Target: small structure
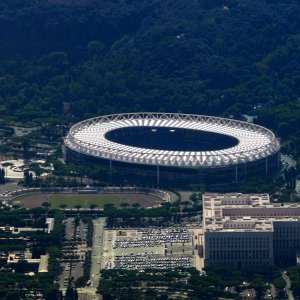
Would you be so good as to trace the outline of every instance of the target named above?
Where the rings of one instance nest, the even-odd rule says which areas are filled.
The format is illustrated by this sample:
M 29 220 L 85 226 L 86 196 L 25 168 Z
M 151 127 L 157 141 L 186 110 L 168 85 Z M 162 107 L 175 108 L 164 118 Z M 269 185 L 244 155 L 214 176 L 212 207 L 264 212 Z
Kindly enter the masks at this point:
M 49 255 L 47 254 L 45 255 L 41 255 L 40 257 L 40 261 L 38 271 L 39 273 L 43 273 L 48 272 L 48 263 Z
M 37 264 L 38 266 L 38 272 L 41 273 L 48 272 L 48 262 L 49 256 L 48 254 L 44 255 L 41 255 L 40 258 L 32 258 L 32 253 L 28 251 L 24 251 L 26 252 L 13 252 L 8 254 L 7 261 L 7 265 L 16 264 L 20 261 L 25 261 L 29 264 Z M 31 275 L 33 274 L 29 274 L 29 273 L 33 273 L 31 272 L 30 272 L 26 274 Z
M 48 233 L 50 233 L 52 230 L 54 226 L 54 218 L 46 218 L 47 232 Z

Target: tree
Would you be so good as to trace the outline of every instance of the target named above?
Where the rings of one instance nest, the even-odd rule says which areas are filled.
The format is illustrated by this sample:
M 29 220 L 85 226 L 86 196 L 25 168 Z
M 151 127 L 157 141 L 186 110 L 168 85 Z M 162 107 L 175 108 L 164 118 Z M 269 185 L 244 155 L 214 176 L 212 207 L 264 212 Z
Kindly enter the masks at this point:
M 41 164 L 37 164 L 35 163 L 31 165 L 30 168 L 35 174 L 37 178 L 39 178 L 43 172 L 43 170 L 40 165 Z
M 5 170 L 2 168 L 0 168 L 0 184 L 4 184 L 5 182 Z
M 94 55 L 100 55 L 102 54 L 105 47 L 106 46 L 102 43 L 98 41 L 94 40 L 95 41 L 90 41 L 88 44 L 87 48 L 89 55 L 93 56 Z
M 57 287 L 58 286 L 51 285 L 47 287 L 45 291 L 45 299 L 48 300 L 57 299 L 61 299 L 60 297 L 60 293 Z
M 11 291 L 9 292 L 8 292 L 3 300 L 11 300 L 20 299 L 21 297 L 21 296 L 20 292 L 16 291 Z
M 196 193 L 192 193 L 190 197 L 189 196 L 190 200 L 194 203 L 194 207 L 199 199 L 198 195 Z
M 30 142 L 28 138 L 22 138 L 21 142 L 21 146 L 23 150 L 24 156 L 24 158 L 28 158 L 29 154 L 28 150 L 30 149 Z
M 29 271 L 29 268 L 30 264 L 26 261 L 28 260 L 19 260 L 17 264 L 15 266 L 15 271 L 20 273 L 24 273 Z
M 90 209 L 92 210 L 96 208 L 97 206 L 98 208 L 98 205 L 93 203 L 90 205 Z
M 58 206 L 63 209 L 64 211 L 65 209 L 67 206 L 67 205 L 63 203 Z
M 104 210 L 114 209 L 115 208 L 113 203 L 106 203 L 108 204 L 104 204 Z
M 76 204 L 78 205 L 75 205 L 75 208 L 79 211 L 82 206 L 80 204 Z
M 28 171 L 30 170 L 25 170 L 24 173 L 24 183 L 26 187 L 27 185 L 27 187 L 32 185 L 33 181 L 33 176 L 31 172 Z
M 51 205 L 52 204 L 47 201 L 46 201 L 42 203 L 42 206 L 46 208 L 49 208 Z
M 133 203 L 132 206 L 134 208 L 139 208 L 140 206 L 140 204 L 136 202 L 137 203 Z

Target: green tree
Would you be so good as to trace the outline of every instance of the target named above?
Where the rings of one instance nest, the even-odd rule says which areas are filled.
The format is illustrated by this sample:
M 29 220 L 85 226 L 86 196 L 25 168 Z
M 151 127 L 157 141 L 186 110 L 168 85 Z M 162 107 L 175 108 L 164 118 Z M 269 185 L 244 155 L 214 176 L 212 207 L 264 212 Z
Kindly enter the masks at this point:
M 78 205 L 75 205 L 75 208 L 79 211 L 82 206 L 80 204 L 76 204 Z
M 30 269 L 30 264 L 26 261 L 28 260 L 19 260 L 15 267 L 15 271 L 20 273 L 24 273 L 29 271 Z
M 42 206 L 46 208 L 49 208 L 51 205 L 52 204 L 47 201 L 46 201 L 42 203 Z
M 92 210 L 98 207 L 98 205 L 93 203 L 90 205 L 90 209 Z
M 31 186 L 33 182 L 33 176 L 31 172 L 28 171 L 30 170 L 25 170 L 24 173 L 24 182 L 25 186 Z
M 64 203 L 60 204 L 59 207 L 63 209 L 64 211 L 67 207 L 68 206 Z
M 105 48 L 105 45 L 102 43 L 98 41 L 94 40 L 89 42 L 87 47 L 88 53 L 90 56 L 97 55 L 102 55 L 103 52 Z
M 2 168 L 0 168 L 0 184 L 4 184 L 5 182 L 5 170 Z

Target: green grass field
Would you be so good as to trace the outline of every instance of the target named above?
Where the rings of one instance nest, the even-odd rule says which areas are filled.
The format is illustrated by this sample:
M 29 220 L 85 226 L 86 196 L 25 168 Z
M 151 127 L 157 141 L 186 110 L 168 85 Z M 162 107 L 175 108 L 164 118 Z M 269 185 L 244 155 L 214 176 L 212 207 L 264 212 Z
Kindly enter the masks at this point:
M 67 205 L 67 208 L 73 208 L 77 205 L 81 205 L 81 207 L 85 208 L 89 208 L 91 204 L 96 204 L 98 208 L 104 208 L 104 205 L 109 203 L 114 204 L 114 205 L 117 209 L 123 201 L 122 196 L 110 195 L 64 195 L 58 194 L 56 195 L 51 195 L 50 198 L 51 207 L 54 208 L 60 208 L 60 205 L 63 204 Z

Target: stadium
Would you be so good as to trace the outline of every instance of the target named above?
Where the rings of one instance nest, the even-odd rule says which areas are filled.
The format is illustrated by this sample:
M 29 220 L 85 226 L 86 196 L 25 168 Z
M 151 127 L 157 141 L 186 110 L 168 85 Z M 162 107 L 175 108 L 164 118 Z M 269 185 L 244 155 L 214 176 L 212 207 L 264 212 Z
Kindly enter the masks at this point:
M 280 166 L 280 143 L 271 131 L 261 126 L 236 120 L 209 116 L 174 113 L 127 113 L 102 116 L 82 121 L 72 126 L 64 141 L 67 161 L 88 165 L 98 165 L 103 168 L 104 180 L 109 180 L 114 183 L 123 184 L 145 184 L 150 185 L 183 186 L 196 183 L 217 184 L 246 182 L 252 176 L 269 176 L 277 172 Z

